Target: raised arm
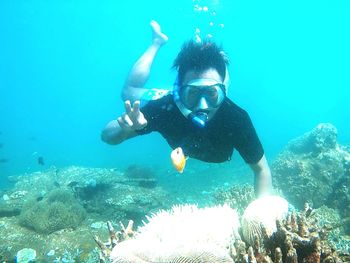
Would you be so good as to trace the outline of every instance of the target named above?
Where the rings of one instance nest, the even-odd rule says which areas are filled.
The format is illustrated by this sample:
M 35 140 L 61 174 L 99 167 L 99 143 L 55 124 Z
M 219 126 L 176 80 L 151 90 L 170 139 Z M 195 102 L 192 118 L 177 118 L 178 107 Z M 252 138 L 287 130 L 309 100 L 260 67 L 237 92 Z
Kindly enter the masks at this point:
M 115 120 L 110 121 L 102 131 L 101 135 L 101 139 L 105 142 L 109 144 L 118 144 L 122 142 L 127 139 L 137 136 L 136 130 L 142 129 L 147 125 L 147 121 L 144 116 L 140 109 L 140 101 L 135 101 L 132 107 L 131 102 L 128 100 L 124 102 L 125 108 L 125 113 L 123 114 Z
M 272 185 L 271 172 L 265 156 L 264 154 L 261 159 L 255 164 L 250 164 L 250 166 L 253 171 L 255 176 L 254 179 L 254 183 L 255 193 L 257 197 L 261 197 L 262 196 L 270 193 L 272 189 Z

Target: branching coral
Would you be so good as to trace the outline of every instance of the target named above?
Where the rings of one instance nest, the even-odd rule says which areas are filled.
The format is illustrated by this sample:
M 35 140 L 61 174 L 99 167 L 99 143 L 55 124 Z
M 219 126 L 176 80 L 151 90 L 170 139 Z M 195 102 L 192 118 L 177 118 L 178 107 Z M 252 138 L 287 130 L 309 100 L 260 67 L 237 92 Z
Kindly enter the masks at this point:
M 245 209 L 248 205 L 250 203 L 254 200 L 255 196 L 254 189 L 251 185 L 234 185 L 228 189 L 219 188 L 214 194 L 214 197 L 218 203 L 223 204 L 227 204 L 231 207 L 235 209 L 241 215 Z
M 247 249 L 245 253 L 246 257 L 253 253 L 249 250 L 253 249 L 255 258 L 257 263 L 266 262 L 303 262 L 307 263 L 328 262 L 342 262 L 340 257 L 336 251 L 335 247 L 331 245 L 327 237 L 332 228 L 328 226 L 319 224 L 317 217 L 313 215 L 314 211 L 309 206 L 305 206 L 305 210 L 301 212 L 295 212 L 291 213 L 283 220 L 278 220 L 276 223 L 277 229 L 270 237 L 264 230 L 262 238 L 256 238 L 252 247 Z M 239 254 L 232 255 L 236 263 L 242 263 L 247 261 L 242 260 L 242 250 Z M 347 255 L 341 255 L 344 257 Z

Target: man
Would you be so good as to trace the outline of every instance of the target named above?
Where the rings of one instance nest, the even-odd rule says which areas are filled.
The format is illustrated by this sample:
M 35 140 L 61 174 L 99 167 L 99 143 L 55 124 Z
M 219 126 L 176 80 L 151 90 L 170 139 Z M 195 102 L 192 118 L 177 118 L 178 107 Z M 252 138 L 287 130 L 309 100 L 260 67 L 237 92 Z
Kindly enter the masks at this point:
M 257 197 L 266 194 L 271 190 L 271 173 L 261 144 L 248 114 L 229 99 L 226 95 L 227 91 L 228 75 L 227 69 L 228 61 L 223 51 L 214 43 L 209 41 L 201 42 L 186 42 L 174 62 L 174 67 L 177 71 L 178 75 L 173 91 L 169 93 L 143 88 L 148 78 L 153 61 L 159 49 L 169 39 L 161 31 L 159 25 L 153 20 L 151 24 L 153 31 L 153 40 L 151 45 L 134 65 L 127 79 L 122 92 L 122 97 L 125 102 L 125 113 L 116 120 L 109 122 L 101 134 L 102 140 L 110 144 L 118 144 L 132 137 L 149 133 L 153 131 L 159 132 L 167 141 L 172 148 L 181 147 L 186 156 L 208 162 L 222 162 L 230 160 L 234 149 L 238 150 L 243 159 L 247 162 L 255 174 L 255 190 Z M 144 106 L 140 108 L 140 99 L 145 98 L 151 101 Z

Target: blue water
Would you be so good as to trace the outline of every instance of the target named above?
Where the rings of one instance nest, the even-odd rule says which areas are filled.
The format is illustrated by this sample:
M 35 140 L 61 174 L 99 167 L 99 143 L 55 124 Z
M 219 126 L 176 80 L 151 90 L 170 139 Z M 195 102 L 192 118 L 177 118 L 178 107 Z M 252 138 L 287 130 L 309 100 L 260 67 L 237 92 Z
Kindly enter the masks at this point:
M 190 0 L 168 1 L 5 1 L 0 1 L 0 134 L 0 159 L 7 158 L 8 162 L 0 163 L 0 183 L 5 184 L 7 175 L 40 170 L 53 165 L 60 167 L 71 165 L 81 165 L 95 167 L 116 167 L 122 169 L 133 163 L 154 165 L 164 170 L 172 170 L 169 158 L 171 149 L 157 133 L 139 137 L 117 146 L 105 145 L 100 139 L 100 133 L 105 124 L 123 112 L 120 90 L 130 67 L 150 43 L 151 33 L 149 23 L 153 18 L 160 23 L 164 32 L 169 36 L 169 41 L 157 55 L 148 87 L 171 87 L 176 74 L 169 69 L 183 42 L 194 36 L 195 29 L 199 28 L 204 35 L 210 33 L 218 43 L 222 43 L 231 60 L 231 84 L 229 95 L 233 101 L 248 111 L 255 125 L 268 157 L 272 161 L 275 156 L 289 140 L 311 129 L 321 122 L 332 122 L 338 129 L 340 143 L 350 143 L 349 105 L 350 93 L 350 2 L 343 0 L 315 1 L 257 1 L 230 0 L 194 1 Z M 194 11 L 195 4 L 208 7 L 208 12 Z M 37 156 L 44 156 L 45 167 L 37 165 Z M 241 162 L 236 152 L 233 161 Z

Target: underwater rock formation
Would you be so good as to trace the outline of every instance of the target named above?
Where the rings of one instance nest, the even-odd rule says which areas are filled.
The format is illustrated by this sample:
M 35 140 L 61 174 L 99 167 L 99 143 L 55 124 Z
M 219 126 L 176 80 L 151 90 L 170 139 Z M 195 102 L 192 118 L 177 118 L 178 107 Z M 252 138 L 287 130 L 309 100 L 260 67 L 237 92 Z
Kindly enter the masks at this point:
M 349 170 L 350 152 L 346 147 L 342 146 L 337 143 L 337 129 L 331 124 L 320 124 L 312 130 L 297 138 L 289 142 L 285 149 L 279 155 L 272 165 L 272 171 L 275 186 L 282 190 L 287 199 L 294 205 L 301 208 L 305 202 L 312 203 L 314 207 L 318 207 L 324 204 L 335 204 L 339 201 L 334 200 L 335 196 L 341 200 L 345 200 L 341 204 L 337 204 L 336 208 L 340 208 L 346 204 L 346 200 L 348 205 L 350 201 L 349 197 L 350 195 L 349 188 L 342 190 L 343 183 L 346 183 L 349 176 Z
M 174 199 L 158 186 L 152 188 L 142 187 L 138 184 L 130 183 L 130 178 L 125 177 L 123 172 L 116 169 L 95 168 L 71 166 L 64 168 L 51 167 L 43 171 L 12 176 L 11 181 L 16 185 L 1 192 L 0 199 L 0 262 L 12 262 L 17 252 L 30 244 L 32 249 L 37 251 L 37 262 L 54 262 L 55 258 L 60 258 L 62 262 L 98 262 L 98 260 L 87 261 L 87 257 L 98 258 L 98 251 L 95 251 L 96 245 L 91 237 L 92 233 L 101 233 L 107 237 L 108 229 L 101 223 L 111 219 L 113 223 L 133 218 L 136 224 L 140 224 L 145 215 L 156 209 L 169 208 L 175 203 Z M 50 256 L 50 250 L 55 250 L 55 256 Z
M 20 214 L 21 210 L 21 209 L 14 206 L 12 206 L 1 200 L 0 201 L 0 218 L 3 217 L 7 217 L 16 216 Z
M 332 207 L 338 207 L 343 217 L 350 217 L 350 173 L 345 176 L 341 177 L 337 182 L 333 184 L 333 189 L 332 194 L 327 203 L 328 204 Z
M 154 170 L 153 170 L 149 167 L 135 164 L 133 165 L 128 166 L 124 173 L 124 176 L 128 178 L 128 183 L 136 185 L 147 188 L 152 188 L 156 187 L 157 183 Z
M 71 228 L 76 228 L 85 219 L 86 215 L 85 211 L 81 205 L 77 201 L 69 191 L 57 189 L 49 193 L 46 199 L 39 202 L 35 200 L 28 201 L 24 206 L 19 217 L 20 225 L 34 230 L 39 233 L 45 234 L 49 234 L 62 229 Z
M 56 189 L 61 189 L 69 191 L 73 194 L 75 198 L 84 208 L 86 212 L 98 217 L 97 220 L 107 220 L 112 217 L 117 221 L 131 217 L 135 218 L 136 223 L 140 221 L 142 216 L 154 209 L 171 207 L 172 201 L 162 189 L 154 184 L 154 178 L 146 182 L 150 183 L 145 187 L 139 185 L 146 181 L 145 177 L 150 178 L 155 174 L 149 170 L 141 168 L 133 168 L 126 174 L 114 169 L 90 168 L 73 166 L 65 168 L 59 169 L 54 167 L 42 172 L 36 172 L 29 175 L 21 175 L 11 179 L 16 180 L 15 193 L 20 193 L 26 191 L 27 195 L 17 198 L 11 198 L 8 203 L 12 205 L 15 201 L 19 203 L 16 207 L 22 207 L 24 202 L 31 199 L 45 199 L 45 195 Z M 9 194 L 10 198 L 13 193 Z
M 321 153 L 332 149 L 336 149 L 337 145 L 337 129 L 332 124 L 328 123 L 322 123 L 317 125 L 314 129 L 295 139 L 290 142 L 287 147 L 291 152 L 298 154 L 312 154 L 317 155 Z

